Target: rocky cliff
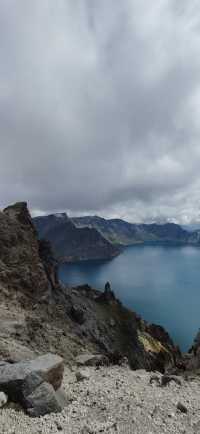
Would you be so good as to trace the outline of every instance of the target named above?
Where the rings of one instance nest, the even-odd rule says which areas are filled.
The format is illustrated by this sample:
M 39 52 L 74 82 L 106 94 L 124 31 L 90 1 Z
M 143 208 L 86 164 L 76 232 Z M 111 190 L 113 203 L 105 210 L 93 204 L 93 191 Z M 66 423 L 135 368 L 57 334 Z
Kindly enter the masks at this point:
M 0 356 L 7 359 L 16 360 L 23 358 L 28 358 L 34 354 L 51 351 L 62 355 L 67 363 L 72 363 L 75 357 L 82 352 L 90 352 L 104 354 L 110 362 L 119 361 L 121 357 L 127 356 L 132 368 L 158 369 L 163 372 L 168 366 L 175 366 L 180 358 L 180 354 L 168 335 L 161 327 L 151 325 L 142 320 L 138 315 L 127 309 L 116 299 L 114 294 L 107 283 L 104 294 L 87 286 L 72 288 L 64 288 L 57 280 L 57 263 L 54 259 L 48 243 L 38 241 L 36 231 L 25 203 L 18 203 L 6 209 L 0 213 L 0 295 L 1 299 L 0 312 Z
M 9 290 L 9 297 L 15 297 L 17 292 L 26 294 L 36 298 L 44 296 L 51 292 L 52 286 L 50 277 L 46 271 L 41 256 L 40 258 L 39 244 L 37 240 L 37 234 L 28 211 L 26 203 L 18 203 L 7 208 L 2 212 L 0 212 L 0 277 L 1 293 Z
M 63 214 L 58 214 L 35 218 L 33 221 L 36 228 L 39 234 L 40 239 L 47 239 L 51 243 L 54 254 L 59 261 L 64 262 L 69 262 L 85 260 L 94 260 L 109 259 L 117 255 L 120 251 L 119 247 L 113 245 L 98 232 L 96 228 L 77 228 L 64 212 Z

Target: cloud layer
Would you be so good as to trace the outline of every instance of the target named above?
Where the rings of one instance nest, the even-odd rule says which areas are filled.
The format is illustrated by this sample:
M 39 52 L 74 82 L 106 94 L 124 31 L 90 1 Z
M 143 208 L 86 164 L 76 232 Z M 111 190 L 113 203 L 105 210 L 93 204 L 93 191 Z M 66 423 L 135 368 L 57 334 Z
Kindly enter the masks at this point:
M 28 200 L 33 213 L 67 210 L 72 214 L 95 213 L 111 216 L 120 216 L 133 221 L 141 221 L 169 219 L 183 223 L 200 220 L 199 200 L 200 186 L 200 121 L 200 7 L 198 1 L 174 0 L 160 0 L 150 7 L 148 0 L 125 0 L 121 3 L 114 0 L 43 0 L 2 0 L 0 4 L 0 49 L 1 57 L 0 80 L 0 190 L 1 206 L 19 200 Z

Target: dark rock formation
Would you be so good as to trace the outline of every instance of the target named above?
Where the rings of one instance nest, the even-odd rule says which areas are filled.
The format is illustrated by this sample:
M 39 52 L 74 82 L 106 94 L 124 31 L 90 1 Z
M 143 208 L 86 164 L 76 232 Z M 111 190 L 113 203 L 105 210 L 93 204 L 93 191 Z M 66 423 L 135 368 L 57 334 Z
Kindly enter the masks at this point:
M 85 260 L 92 260 L 109 259 L 120 253 L 120 249 L 118 247 L 114 246 L 107 240 L 94 228 L 77 228 L 67 216 L 66 214 L 59 214 L 55 215 L 50 215 L 33 219 L 35 226 L 38 231 L 40 239 L 46 239 L 51 242 L 54 254 L 57 259 L 62 262 L 69 262 Z
M 111 302 L 115 300 L 116 300 L 114 292 L 111 289 L 111 287 L 109 282 L 108 281 L 105 285 L 105 288 L 103 293 L 101 293 L 97 300 L 97 301 L 102 302 Z
M 177 409 L 181 412 L 185 414 L 189 411 L 188 410 L 186 406 L 179 401 L 177 404 Z
M 82 324 L 83 324 L 85 320 L 84 315 L 84 310 L 75 305 L 72 305 L 70 313 L 71 313 L 71 318 L 76 322 L 81 325 Z
M 197 334 L 194 339 L 193 345 L 192 346 L 189 350 L 189 353 L 184 355 L 182 359 L 182 361 L 183 369 L 189 373 L 197 373 L 199 376 L 200 368 L 200 330 L 198 330 Z
M 51 280 L 48 277 L 45 271 L 43 262 L 39 254 L 39 247 L 37 239 L 37 234 L 28 211 L 26 203 L 22 202 L 9 207 L 2 212 L 0 212 L 0 285 L 9 290 L 9 297 L 15 296 L 15 292 L 19 291 L 36 298 L 40 297 L 50 292 L 52 288 Z
M 51 245 L 49 241 L 44 239 L 43 240 L 39 240 L 39 255 L 41 259 L 45 269 L 46 274 L 51 285 L 52 289 L 59 285 L 58 272 L 58 262 L 55 258 L 53 254 Z

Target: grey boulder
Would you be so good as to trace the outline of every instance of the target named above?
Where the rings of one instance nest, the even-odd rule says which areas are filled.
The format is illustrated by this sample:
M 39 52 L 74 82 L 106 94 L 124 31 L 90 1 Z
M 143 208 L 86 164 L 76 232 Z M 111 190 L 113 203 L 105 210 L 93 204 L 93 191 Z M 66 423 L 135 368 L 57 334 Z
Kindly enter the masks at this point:
M 0 366 L 0 390 L 5 392 L 13 400 L 19 400 L 21 396 L 23 384 L 27 376 L 31 374 L 37 374 L 45 381 L 49 383 L 53 386 L 55 390 L 61 386 L 63 377 L 64 368 L 63 359 L 56 355 L 50 353 L 30 361 L 20 362 L 12 364 L 10 363 L 6 363 Z
M 4 363 L 0 364 L 0 390 L 8 395 L 9 400 L 15 402 L 20 403 L 28 412 L 32 416 L 41 416 L 52 411 L 55 412 L 61 411 L 67 402 L 66 396 L 59 390 L 62 382 L 64 369 L 63 359 L 57 355 L 51 354 L 47 354 L 39 357 L 37 359 L 29 361 L 10 364 L 12 363 Z
M 49 383 L 43 382 L 28 396 L 26 397 L 25 402 L 26 409 L 28 414 L 33 417 L 37 417 L 42 416 L 49 413 L 54 413 L 61 412 L 64 407 L 67 403 L 67 399 L 63 397 L 63 393 L 54 390 L 53 386 Z

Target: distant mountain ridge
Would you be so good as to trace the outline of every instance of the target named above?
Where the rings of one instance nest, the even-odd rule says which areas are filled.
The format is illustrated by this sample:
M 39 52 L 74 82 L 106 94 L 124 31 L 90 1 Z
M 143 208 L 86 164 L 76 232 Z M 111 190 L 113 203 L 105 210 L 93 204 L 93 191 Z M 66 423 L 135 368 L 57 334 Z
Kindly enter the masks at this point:
M 69 218 L 66 213 L 58 213 L 34 218 L 33 221 L 39 235 L 39 239 L 47 239 L 51 243 L 55 257 L 61 262 L 73 262 L 87 260 L 96 260 L 111 259 L 120 253 L 122 248 L 131 245 L 145 243 L 185 244 L 200 245 L 200 231 L 188 231 L 179 225 L 174 223 L 170 223 L 158 224 L 154 223 L 150 224 L 140 224 L 130 223 L 120 219 L 107 219 L 97 216 L 90 216 Z
M 70 262 L 86 260 L 95 260 L 110 259 L 120 253 L 120 249 L 118 246 L 114 245 L 104 238 L 100 232 L 95 227 L 88 227 L 78 228 L 68 216 L 64 213 L 56 214 L 33 218 L 34 224 L 38 232 L 40 239 L 46 239 L 51 242 L 52 247 L 55 257 L 62 262 Z
M 188 231 L 179 225 L 174 223 L 156 224 L 157 223 L 149 224 L 140 224 L 130 223 L 120 219 L 107 219 L 97 216 L 87 216 L 83 217 L 72 217 L 73 223 L 79 228 L 89 227 L 92 228 L 96 228 L 106 239 L 114 244 L 119 244 L 126 246 L 138 243 L 151 242 L 175 243 L 188 244 L 200 244 L 200 231 Z

